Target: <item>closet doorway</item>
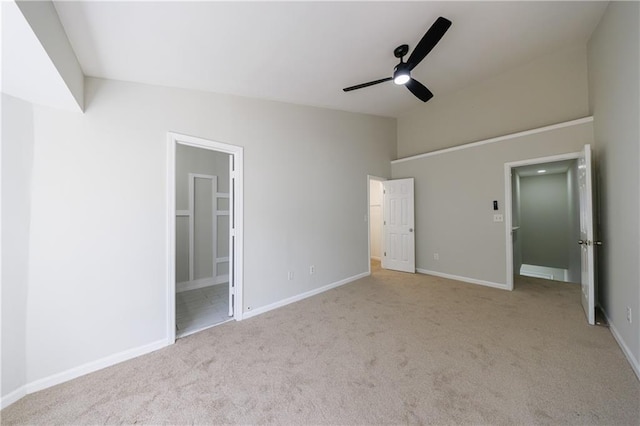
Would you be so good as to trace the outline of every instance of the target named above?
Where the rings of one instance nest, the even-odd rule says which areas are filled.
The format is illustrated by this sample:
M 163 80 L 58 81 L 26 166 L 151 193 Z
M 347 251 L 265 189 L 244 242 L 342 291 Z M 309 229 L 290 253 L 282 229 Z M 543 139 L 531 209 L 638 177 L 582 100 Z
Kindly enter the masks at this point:
M 170 159 L 170 231 L 170 258 L 168 312 L 169 336 L 172 341 L 177 337 L 183 337 L 230 320 L 241 318 L 241 237 L 241 183 L 239 170 L 241 166 L 242 148 L 175 134 L 169 134 Z
M 383 231 L 383 207 L 382 203 L 383 197 L 383 183 L 386 179 L 377 176 L 367 175 L 368 203 L 368 217 L 369 227 L 368 231 L 369 241 L 369 273 L 380 270 L 383 251 L 382 233 Z
M 514 274 L 551 280 L 576 283 L 581 283 L 581 258 L 580 247 L 576 243 L 580 238 L 580 209 L 578 187 L 578 159 L 542 163 L 512 168 L 512 225 Z

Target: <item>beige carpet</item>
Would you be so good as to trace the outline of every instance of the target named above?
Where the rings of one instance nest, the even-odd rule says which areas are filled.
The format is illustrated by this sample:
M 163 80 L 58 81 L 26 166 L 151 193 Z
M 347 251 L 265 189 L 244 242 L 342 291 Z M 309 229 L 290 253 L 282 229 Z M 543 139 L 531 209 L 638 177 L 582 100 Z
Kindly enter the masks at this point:
M 28 396 L 1 412 L 3 424 L 195 424 L 417 424 L 638 424 L 640 420 L 640 385 L 607 328 L 587 326 L 579 303 L 579 286 L 530 278 L 521 279 L 515 291 L 509 292 L 427 276 L 378 271 L 369 277 L 243 322 L 231 322 L 182 339 L 173 346 Z

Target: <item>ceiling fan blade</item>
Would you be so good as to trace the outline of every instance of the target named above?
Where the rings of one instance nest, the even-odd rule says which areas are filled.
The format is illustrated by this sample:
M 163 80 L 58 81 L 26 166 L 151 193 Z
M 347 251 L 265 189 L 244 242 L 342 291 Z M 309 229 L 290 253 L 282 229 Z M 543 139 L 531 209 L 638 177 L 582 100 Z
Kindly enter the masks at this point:
M 427 88 L 422 84 L 415 79 L 411 78 L 405 85 L 409 91 L 410 91 L 417 97 L 425 103 L 433 97 L 433 93 Z
M 363 88 L 368 87 L 374 85 L 392 80 L 393 80 L 393 77 L 388 77 L 386 78 L 377 80 L 361 84 L 348 87 L 343 89 L 344 92 L 346 92 Z
M 440 40 L 452 24 L 447 18 L 439 17 L 425 34 L 411 54 L 407 62 L 409 70 L 411 70 L 420 63 Z

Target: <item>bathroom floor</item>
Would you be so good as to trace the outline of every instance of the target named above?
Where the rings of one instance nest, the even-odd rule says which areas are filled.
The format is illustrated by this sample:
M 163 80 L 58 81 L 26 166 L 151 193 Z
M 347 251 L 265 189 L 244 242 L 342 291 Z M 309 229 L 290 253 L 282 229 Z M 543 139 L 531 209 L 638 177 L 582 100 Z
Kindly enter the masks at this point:
M 222 284 L 176 293 L 176 337 L 184 337 L 188 335 L 215 325 L 232 319 L 228 314 L 228 283 Z

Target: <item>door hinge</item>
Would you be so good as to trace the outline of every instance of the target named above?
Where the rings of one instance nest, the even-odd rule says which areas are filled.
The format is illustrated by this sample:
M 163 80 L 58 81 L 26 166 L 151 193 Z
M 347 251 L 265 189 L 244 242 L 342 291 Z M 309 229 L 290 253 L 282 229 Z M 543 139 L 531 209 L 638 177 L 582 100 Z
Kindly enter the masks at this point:
M 384 254 L 385 258 L 387 256 L 386 252 L 385 250 Z
M 386 225 L 386 221 L 383 221 L 383 225 Z

